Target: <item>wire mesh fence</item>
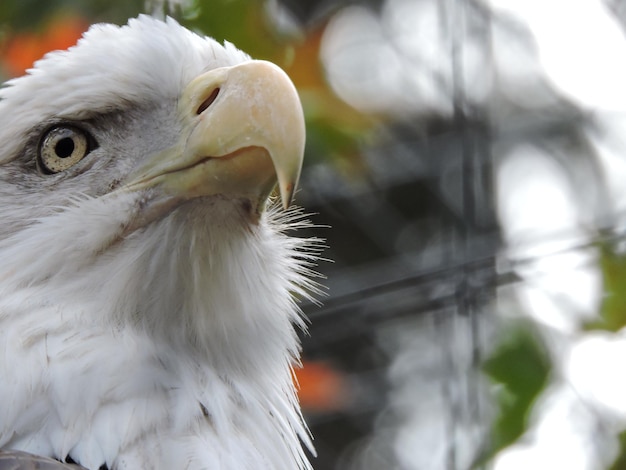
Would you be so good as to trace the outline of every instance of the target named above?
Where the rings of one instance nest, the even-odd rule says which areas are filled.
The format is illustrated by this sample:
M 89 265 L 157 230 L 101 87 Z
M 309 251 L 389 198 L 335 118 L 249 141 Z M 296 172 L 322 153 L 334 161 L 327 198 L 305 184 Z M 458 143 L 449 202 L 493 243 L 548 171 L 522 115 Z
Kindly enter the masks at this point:
M 406 8 L 406 2 L 382 2 L 371 10 L 381 24 L 382 36 L 403 60 L 402 73 L 425 76 L 437 85 L 438 101 L 404 107 L 381 126 L 376 144 L 363 147 L 367 176 L 355 185 L 324 165 L 311 166 L 305 175 L 300 203 L 316 214 L 313 221 L 333 229 L 314 230 L 317 235 L 327 238 L 332 265 L 321 265 L 329 290 L 322 307 L 304 307 L 311 320 L 310 336 L 303 337 L 305 355 L 332 362 L 349 376 L 354 392 L 351 403 L 339 412 L 309 417 L 320 455 L 315 468 L 465 469 L 483 465 L 493 440 L 492 423 L 498 413 L 492 390 L 481 368 L 502 333 L 503 310 L 525 310 L 516 288 L 532 285 L 555 297 L 539 276 L 523 269 L 544 259 L 592 251 L 600 244 L 620 238 L 613 230 L 619 223 L 605 178 L 606 169 L 589 133 L 596 129 L 597 115 L 561 93 L 542 71 L 533 33 L 516 17 L 485 1 L 414 1 L 414 11 Z M 572 190 L 572 202 L 585 230 L 540 231 L 528 238 L 507 238 L 511 229 L 506 224 L 515 213 L 503 217 L 499 203 L 510 194 L 499 179 L 501 168 L 521 148 L 534 148 L 554 165 Z M 432 32 L 415 32 L 412 38 L 432 42 L 402 49 L 408 33 L 391 9 L 414 12 L 415 29 L 422 27 L 420 15 L 427 16 Z M 389 65 L 365 51 L 361 70 Z M 592 458 L 577 468 L 607 468 L 601 458 Z M 574 270 L 597 265 L 593 255 L 574 266 Z M 517 173 L 517 179 L 533 182 L 533 170 Z M 576 303 L 556 299 L 562 309 L 575 310 Z M 406 86 L 404 92 L 418 94 L 433 83 L 423 88 Z M 552 18 L 554 34 L 559 35 L 558 18 Z M 546 245 L 541 250 L 525 249 L 525 245 Z M 620 18 L 620 7 L 611 3 L 612 12 Z M 569 21 L 565 7 L 561 19 Z M 352 57 L 360 57 L 350 44 Z M 550 468 L 547 459 L 540 468 Z

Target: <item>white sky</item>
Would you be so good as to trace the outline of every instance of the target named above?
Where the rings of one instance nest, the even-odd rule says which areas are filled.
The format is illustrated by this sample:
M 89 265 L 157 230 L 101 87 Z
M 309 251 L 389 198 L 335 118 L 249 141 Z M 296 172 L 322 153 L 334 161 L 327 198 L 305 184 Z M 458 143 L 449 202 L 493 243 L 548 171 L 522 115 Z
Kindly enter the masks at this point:
M 487 2 L 499 10 L 507 11 L 527 25 L 535 37 L 541 62 L 546 73 L 556 87 L 568 97 L 588 109 L 617 111 L 622 112 L 626 110 L 626 93 L 623 92 L 626 81 L 626 61 L 618 59 L 626 56 L 626 40 L 619 26 L 600 0 L 491 0 Z

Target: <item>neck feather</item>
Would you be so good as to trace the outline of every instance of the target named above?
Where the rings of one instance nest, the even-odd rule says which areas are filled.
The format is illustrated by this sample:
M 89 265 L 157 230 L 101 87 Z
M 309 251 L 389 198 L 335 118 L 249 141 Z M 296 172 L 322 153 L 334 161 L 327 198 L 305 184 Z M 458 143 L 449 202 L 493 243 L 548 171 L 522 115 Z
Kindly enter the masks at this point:
M 299 224 L 293 220 L 282 220 L 271 210 L 263 214 L 258 223 L 252 224 L 228 201 L 190 203 L 180 207 L 168 216 L 130 234 L 125 232 L 141 203 L 130 195 L 122 195 L 112 202 L 99 199 L 81 200 L 52 216 L 36 220 L 18 233 L 0 242 L 0 258 L 3 262 L 0 277 L 0 324 L 11 322 L 12 315 L 27 325 L 26 316 L 38 310 L 61 312 L 58 319 L 49 316 L 32 318 L 39 335 L 70 328 L 81 332 L 108 331 L 105 336 L 126 338 L 129 331 L 152 349 L 160 366 L 178 376 L 179 381 L 192 380 L 199 399 L 218 420 L 220 401 L 212 408 L 216 393 L 232 394 L 228 400 L 250 410 L 261 410 L 272 423 L 259 427 L 256 434 L 259 441 L 266 439 L 268 426 L 281 442 L 286 435 L 293 436 L 286 444 L 288 452 L 302 467 L 306 466 L 296 435 L 308 442 L 308 435 L 301 421 L 291 377 L 291 365 L 298 360 L 299 347 L 293 324 L 303 325 L 292 295 L 303 296 L 316 289 L 308 267 L 315 256 L 317 242 L 288 237 L 282 232 Z M 29 297 L 29 302 L 20 309 L 12 299 Z M 184 417 L 169 416 L 170 421 L 185 421 Z M 220 387 L 209 385 L 208 381 L 219 381 Z

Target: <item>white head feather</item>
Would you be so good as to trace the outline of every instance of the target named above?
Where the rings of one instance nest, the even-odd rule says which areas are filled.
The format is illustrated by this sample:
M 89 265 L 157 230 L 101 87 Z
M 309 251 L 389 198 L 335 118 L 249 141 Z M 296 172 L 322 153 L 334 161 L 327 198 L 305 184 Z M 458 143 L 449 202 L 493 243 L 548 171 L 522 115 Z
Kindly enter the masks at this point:
M 191 202 L 138 229 L 133 222 L 145 204 L 142 193 L 111 193 L 133 163 L 167 146 L 179 131 L 174 114 L 177 97 L 192 78 L 209 69 L 234 65 L 250 59 L 232 46 L 193 34 L 169 18 L 165 23 L 142 15 L 125 26 L 94 25 L 73 49 L 48 54 L 27 76 L 10 81 L 0 93 L 0 300 L 0 448 L 19 449 L 64 460 L 67 456 L 93 470 L 105 463 L 109 468 L 270 469 L 310 468 L 299 441 L 310 442 L 299 412 L 290 370 L 300 351 L 292 323 L 303 325 L 292 295 L 304 296 L 313 288 L 308 267 L 312 242 L 284 235 L 284 231 L 298 225 L 269 208 L 255 225 L 231 201 L 221 198 Z M 42 176 L 34 162 L 41 131 L 58 121 L 80 122 L 99 133 L 100 146 L 85 171 Z

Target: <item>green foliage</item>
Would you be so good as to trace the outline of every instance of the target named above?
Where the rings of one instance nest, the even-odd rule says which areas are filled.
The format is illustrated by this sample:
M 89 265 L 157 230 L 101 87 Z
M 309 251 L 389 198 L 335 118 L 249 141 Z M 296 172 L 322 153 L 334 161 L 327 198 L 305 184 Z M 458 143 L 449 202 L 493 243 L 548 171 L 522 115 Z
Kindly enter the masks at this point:
M 604 294 L 600 310 L 600 314 L 598 319 L 586 325 L 586 329 L 600 329 L 615 332 L 626 326 L 626 254 L 617 253 L 613 246 L 609 243 L 603 243 L 599 248 L 599 266 L 603 279 L 603 290 Z
M 92 22 L 102 22 L 125 23 L 128 18 L 133 17 L 144 11 L 144 0 L 112 1 L 108 0 L 92 0 L 88 2 L 81 0 L 58 0 L 54 1 L 44 0 L 1 0 L 0 5 L 0 24 L 4 26 L 9 25 L 11 29 L 16 31 L 25 30 L 37 30 L 48 20 L 59 13 L 68 12 L 76 13 Z
M 617 458 L 609 468 L 609 470 L 626 470 L 626 430 L 625 432 L 620 433 L 618 437 L 620 446 L 620 453 Z
M 186 8 L 179 19 L 184 25 L 208 35 L 220 42 L 227 41 L 232 42 L 255 58 L 270 60 L 278 63 L 283 62 L 289 51 L 289 39 L 280 35 L 275 26 L 271 24 L 265 10 L 265 2 L 258 0 L 195 0 L 190 7 Z
M 617 332 L 626 326 L 626 254 L 618 252 L 611 242 L 604 242 L 599 245 L 599 268 L 602 275 L 603 287 L 603 296 L 598 319 L 585 325 L 585 329 L 590 330 L 598 329 L 613 332 Z M 626 470 L 626 430 L 617 436 L 620 444 L 620 453 L 614 462 L 608 470 Z
M 491 379 L 497 390 L 497 403 L 499 411 L 493 427 L 492 444 L 488 457 L 491 457 L 504 448 L 514 443 L 526 430 L 528 426 L 528 419 L 534 403 L 547 384 L 550 375 L 551 363 L 546 350 L 535 331 L 526 324 L 519 324 L 506 329 L 505 336 L 493 353 L 487 360 L 482 368 Z
M 338 126 L 328 119 L 319 118 L 321 119 L 309 118 L 307 121 L 307 145 L 305 159 L 309 164 L 328 159 L 334 159 L 338 160 L 345 156 L 347 161 L 355 160 L 352 158 L 360 153 L 360 149 L 358 143 L 363 136 L 358 134 L 350 133 L 350 129 L 346 129 Z M 354 170 L 354 165 L 349 166 Z

